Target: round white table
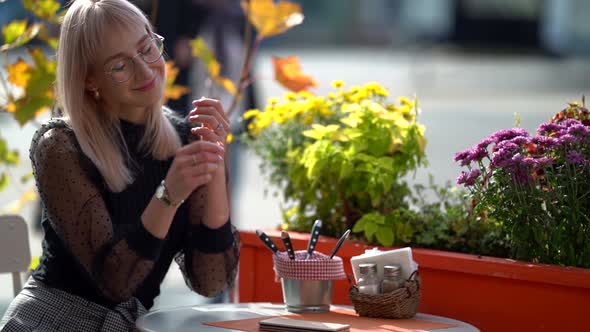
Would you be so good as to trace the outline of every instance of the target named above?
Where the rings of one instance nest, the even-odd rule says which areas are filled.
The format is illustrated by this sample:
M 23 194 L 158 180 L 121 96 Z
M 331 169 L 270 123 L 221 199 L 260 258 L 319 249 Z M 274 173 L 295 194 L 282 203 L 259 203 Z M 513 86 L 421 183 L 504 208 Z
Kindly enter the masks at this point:
M 264 316 L 273 316 L 290 314 L 285 308 L 284 304 L 260 303 L 241 303 L 237 304 L 216 304 L 200 306 L 193 306 L 163 309 L 155 310 L 144 315 L 137 320 L 136 325 L 140 331 L 149 332 L 173 331 L 177 332 L 212 331 L 237 331 L 201 324 L 208 322 L 249 319 Z M 415 318 L 443 323 L 453 324 L 457 326 L 433 331 L 446 332 L 479 332 L 478 329 L 471 325 L 460 321 L 433 315 L 418 313 Z M 342 308 L 353 309 L 350 306 L 332 306 L 335 308 Z

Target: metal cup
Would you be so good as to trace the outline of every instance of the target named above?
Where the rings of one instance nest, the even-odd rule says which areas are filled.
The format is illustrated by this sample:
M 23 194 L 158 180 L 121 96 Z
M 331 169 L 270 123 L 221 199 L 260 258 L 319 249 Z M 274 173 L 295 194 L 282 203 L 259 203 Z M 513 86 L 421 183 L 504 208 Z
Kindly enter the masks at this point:
M 290 312 L 298 313 L 309 312 L 320 312 L 329 311 L 333 293 L 333 288 L 334 280 L 307 280 L 282 278 L 281 281 L 284 301 L 286 305 L 286 309 Z

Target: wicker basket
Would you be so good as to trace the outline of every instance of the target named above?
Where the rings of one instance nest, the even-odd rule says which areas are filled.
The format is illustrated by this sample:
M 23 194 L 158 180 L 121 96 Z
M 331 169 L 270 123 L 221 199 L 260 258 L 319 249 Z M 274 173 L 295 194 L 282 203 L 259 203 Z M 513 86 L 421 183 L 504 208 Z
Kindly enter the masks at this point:
M 414 317 L 418 309 L 420 298 L 420 284 L 418 271 L 414 271 L 406 281 L 405 286 L 392 292 L 374 295 L 369 295 L 360 293 L 355 285 L 351 285 L 349 292 L 349 296 L 354 306 L 355 310 L 360 316 L 397 319 L 410 318 Z

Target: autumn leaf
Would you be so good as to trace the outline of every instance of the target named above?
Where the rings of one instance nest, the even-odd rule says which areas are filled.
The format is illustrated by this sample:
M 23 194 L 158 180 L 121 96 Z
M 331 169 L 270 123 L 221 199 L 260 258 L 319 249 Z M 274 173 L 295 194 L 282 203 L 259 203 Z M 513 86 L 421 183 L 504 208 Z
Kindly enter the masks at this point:
M 8 73 L 8 81 L 16 86 L 21 87 L 25 87 L 31 76 L 30 72 L 31 66 L 20 57 L 16 62 L 5 67 Z
M 24 91 L 23 95 L 18 99 L 13 101 L 14 105 L 9 105 L 11 109 L 14 108 L 15 118 L 22 126 L 36 116 L 49 110 L 54 103 L 55 96 L 53 90 L 53 84 L 55 80 L 56 70 L 56 62 L 48 59 L 40 48 L 36 48 L 28 50 L 35 66 L 31 66 L 26 72 L 30 76 L 23 87 Z
M 27 25 L 27 20 L 15 20 L 5 25 L 2 28 L 3 39 L 5 44 L 9 44 L 13 42 L 26 31 Z
M 19 21 L 15 24 L 16 20 L 7 25 L 3 27 L 3 35 L 5 44 L 0 47 L 0 53 L 23 45 L 28 42 L 32 39 L 38 34 L 41 29 L 42 25 L 41 23 L 36 23 L 32 25 L 27 28 L 26 25 L 27 25 L 26 21 Z M 23 30 L 23 22 L 25 28 Z M 11 25 L 16 24 L 13 26 Z
M 304 17 L 300 5 L 298 4 L 282 0 L 275 2 L 272 0 L 241 0 L 241 6 L 246 16 L 257 31 L 260 39 L 283 33 L 293 27 L 302 23 Z
M 58 23 L 58 15 L 55 15 L 61 6 L 61 4 L 55 0 L 23 0 L 22 2 L 25 9 L 31 12 L 38 17 L 53 23 Z
M 209 48 L 203 38 L 199 37 L 194 39 L 190 42 L 192 51 L 192 55 L 200 59 L 203 63 L 207 69 L 209 75 L 214 82 L 223 88 L 229 93 L 233 95 L 237 92 L 237 90 L 233 82 L 229 79 L 220 75 L 221 66 L 216 59 L 214 54 Z
M 164 94 L 165 103 L 170 99 L 175 100 L 188 93 L 189 91 L 188 87 L 174 84 L 175 81 L 178 74 L 179 69 L 175 66 L 174 61 L 168 61 L 165 63 L 166 77 L 166 84 Z
M 314 78 L 303 73 L 298 58 L 295 56 L 290 56 L 286 58 L 273 57 L 272 60 L 275 72 L 275 79 L 286 88 L 294 92 L 298 92 L 304 90 L 312 86 L 317 88 L 317 83 Z

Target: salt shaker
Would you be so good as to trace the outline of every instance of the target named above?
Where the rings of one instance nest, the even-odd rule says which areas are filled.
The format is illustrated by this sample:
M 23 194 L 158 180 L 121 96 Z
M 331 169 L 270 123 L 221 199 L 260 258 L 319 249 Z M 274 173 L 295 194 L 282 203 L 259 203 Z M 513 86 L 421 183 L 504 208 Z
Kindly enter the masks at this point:
M 372 295 L 379 294 L 380 283 L 377 277 L 377 268 L 376 264 L 372 263 L 359 264 L 360 277 L 357 283 L 358 289 L 360 293 L 365 294 Z
M 397 289 L 403 287 L 404 283 L 401 276 L 401 267 L 398 265 L 385 265 L 384 268 L 384 275 L 383 279 L 381 283 L 381 293 L 386 293 L 391 292 Z

